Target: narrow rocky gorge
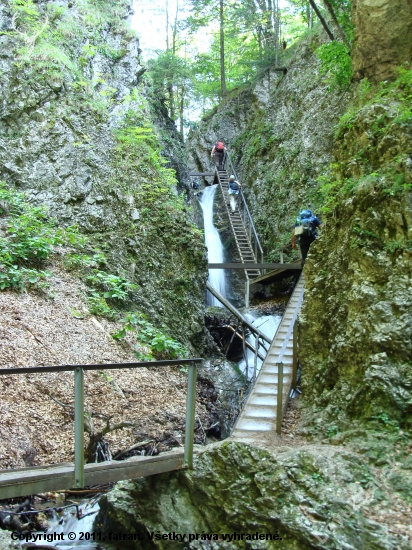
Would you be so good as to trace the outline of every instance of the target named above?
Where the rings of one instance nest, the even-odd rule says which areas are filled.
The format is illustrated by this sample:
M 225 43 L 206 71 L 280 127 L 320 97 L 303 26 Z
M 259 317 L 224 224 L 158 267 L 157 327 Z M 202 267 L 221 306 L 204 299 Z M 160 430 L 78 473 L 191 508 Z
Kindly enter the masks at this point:
M 412 124 L 410 101 L 412 95 L 410 1 L 355 0 L 351 9 L 354 28 L 352 79 L 343 86 L 337 85 L 315 51 L 329 39 L 318 25 L 287 51 L 287 71 L 266 70 L 256 81 L 233 91 L 190 132 L 185 147 L 139 60 L 139 43 L 128 27 L 129 1 L 35 2 L 31 18 L 18 2 L 0 1 L 0 103 L 0 179 L 11 189 L 25 192 L 31 205 L 44 205 L 60 227 L 76 226 L 84 244 L 59 244 L 43 266 L 52 272 L 49 285 L 19 295 L 10 289 L 3 291 L 2 360 L 10 368 L 30 357 L 33 364 L 52 364 L 59 353 L 61 361 L 133 360 L 133 335 L 110 341 L 127 323 L 110 315 L 111 306 L 173 345 L 185 346 L 188 354 L 208 358 L 201 375 L 212 378 L 217 350 L 204 324 L 207 258 L 195 199 L 190 196 L 189 171 L 210 172 L 210 151 L 217 138 L 226 141 L 269 261 L 298 261 L 298 252 L 291 248 L 291 230 L 300 209 L 309 207 L 323 220 L 319 238 L 312 244 L 304 270 L 305 296 L 299 320 L 299 353 L 302 395 L 295 406 L 300 422 L 281 437 L 275 447 L 247 444 L 231 439 L 196 448 L 194 469 L 121 482 L 101 500 L 94 528 L 104 533 L 136 533 L 136 540 L 122 540 L 120 548 L 198 549 L 202 548 L 394 550 L 411 548 L 412 486 L 412 329 Z M 116 452 L 139 440 L 163 437 L 159 451 L 182 444 L 185 373 L 177 369 L 166 376 L 145 372 L 137 377 L 93 375 L 88 406 L 98 409 L 101 391 L 112 400 L 116 420 L 133 417 L 136 427 L 107 437 Z M 70 444 L 60 447 L 54 433 L 47 431 L 48 443 L 42 445 L 39 433 L 44 418 L 25 419 L 14 400 L 18 381 L 2 379 L 2 390 L 13 396 L 2 404 L 2 467 L 16 467 L 72 458 Z M 198 385 L 196 442 L 204 443 L 204 429 L 216 422 L 216 395 L 209 380 Z M 129 290 L 124 302 L 105 296 L 97 281 L 103 272 L 120 278 Z M 218 207 L 214 217 L 228 255 L 234 254 L 224 211 Z M 68 418 L 60 405 L 41 403 L 42 417 L 53 408 L 53 421 L 69 434 Z M 232 280 L 229 292 L 231 300 L 242 302 L 241 283 Z M 23 381 L 32 411 L 35 378 Z M 72 381 L 53 381 L 60 401 Z M 60 327 L 65 324 L 73 346 L 64 346 Z M 155 539 L 155 533 L 174 533 L 181 538 Z M 2 224 L 9 214 L 0 202 Z M 252 539 L 256 532 L 273 538 Z M 165 350 L 152 357 L 171 357 Z M 33 308 L 42 316 L 37 326 Z M 6 222 L 0 228 L 2 238 L 7 231 Z M 141 341 L 138 353 L 148 352 Z M 159 412 L 165 399 L 168 411 Z

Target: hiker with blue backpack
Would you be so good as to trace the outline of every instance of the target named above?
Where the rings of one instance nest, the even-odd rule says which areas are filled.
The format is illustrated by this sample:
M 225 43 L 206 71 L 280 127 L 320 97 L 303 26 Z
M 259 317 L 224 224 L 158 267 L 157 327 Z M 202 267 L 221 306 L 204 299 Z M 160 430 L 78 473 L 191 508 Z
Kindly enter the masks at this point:
M 236 210 L 237 196 L 239 193 L 241 186 L 241 184 L 237 181 L 236 180 L 234 175 L 230 175 L 229 179 L 228 190 L 229 200 L 232 212 L 233 214 Z
M 301 211 L 295 222 L 292 234 L 292 248 L 296 249 L 296 239 L 297 239 L 300 247 L 302 262 L 302 268 L 303 268 L 311 243 L 318 237 L 317 228 L 321 226 L 321 221 L 315 216 L 314 216 L 310 210 L 305 209 Z

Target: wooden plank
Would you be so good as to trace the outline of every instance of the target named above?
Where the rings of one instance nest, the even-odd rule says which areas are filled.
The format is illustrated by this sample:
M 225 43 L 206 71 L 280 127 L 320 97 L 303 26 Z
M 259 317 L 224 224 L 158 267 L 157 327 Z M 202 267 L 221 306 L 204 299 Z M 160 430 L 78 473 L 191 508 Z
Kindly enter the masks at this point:
M 74 473 L 74 464 L 67 464 L 63 466 L 59 465 L 54 465 L 46 467 L 19 469 L 19 471 L 9 470 L 0 471 L 0 498 L 5 499 L 58 490 L 71 488 L 75 486 Z
M 160 455 L 156 457 L 134 457 L 125 461 L 113 462 L 106 462 L 95 464 L 89 464 L 85 465 L 85 482 L 86 486 L 98 484 L 105 482 L 112 482 L 140 477 L 144 477 L 161 473 L 182 469 L 184 468 L 184 452 L 179 452 L 168 455 Z
M 0 470 L 0 499 L 12 498 L 46 492 L 73 488 L 75 484 L 74 475 L 74 464 L 69 463 L 55 465 L 5 470 Z M 184 451 L 179 451 L 153 457 L 134 457 L 124 461 L 115 461 L 89 464 L 85 464 L 85 485 L 87 486 L 158 474 L 184 468 Z

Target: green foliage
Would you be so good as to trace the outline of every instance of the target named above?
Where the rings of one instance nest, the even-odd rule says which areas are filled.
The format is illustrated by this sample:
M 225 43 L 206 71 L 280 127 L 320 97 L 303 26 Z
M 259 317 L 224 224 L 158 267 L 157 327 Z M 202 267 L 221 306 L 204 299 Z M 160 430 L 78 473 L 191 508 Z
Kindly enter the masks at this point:
M 313 473 L 311 477 L 317 482 L 319 483 L 323 483 L 324 481 L 322 475 L 316 472 L 314 473 Z
M 65 255 L 63 263 L 67 269 L 76 269 L 97 268 L 107 263 L 106 257 L 103 253 L 99 252 L 94 253 L 92 256 L 76 253 L 70 253 Z
M 388 251 L 391 254 L 397 254 L 402 252 L 406 250 L 411 252 L 412 248 L 412 240 L 390 240 L 386 242 L 384 246 L 384 250 Z
M 50 274 L 40 268 L 52 253 L 54 245 L 71 244 L 77 242 L 77 232 L 75 228 L 65 230 L 57 227 L 55 220 L 48 217 L 45 208 L 30 205 L 23 193 L 19 193 L 0 182 L 0 219 L 1 223 L 0 244 L 0 289 L 12 288 L 21 289 L 45 280 Z
M 93 269 L 91 274 L 86 276 L 86 280 L 90 285 L 104 290 L 103 297 L 105 298 L 126 301 L 129 297 L 129 293 L 136 289 L 137 285 L 131 283 L 125 279 L 119 276 L 95 269 Z
M 400 429 L 399 423 L 395 420 L 390 419 L 388 415 L 385 413 L 381 413 L 381 414 L 373 416 L 371 416 L 371 420 L 374 420 L 378 422 L 380 426 L 381 426 L 386 430 L 384 431 L 393 432 L 398 432 Z
M 351 229 L 352 234 L 350 238 L 350 248 L 354 249 L 357 248 L 365 248 L 372 244 L 375 244 L 379 237 L 376 233 L 367 229 L 360 227 L 354 224 Z
M 96 291 L 92 291 L 87 298 L 88 305 L 88 309 L 90 313 L 95 315 L 112 319 L 116 318 L 116 311 L 110 307 L 106 300 L 100 293 Z
M 337 425 L 332 425 L 328 427 L 326 431 L 326 434 L 328 438 L 332 438 L 333 437 L 338 433 L 339 429 Z
M 149 322 L 144 314 L 138 313 L 128 313 L 122 321 L 123 328 L 112 336 L 114 339 L 123 339 L 128 331 L 135 333 L 140 342 L 149 347 L 150 351 L 149 355 L 144 356 L 150 359 L 154 358 L 159 359 L 167 359 L 187 356 L 187 350 L 179 343 L 156 328 Z M 142 359 L 142 354 L 138 350 L 138 357 Z
M 179 114 L 181 125 L 192 128 L 194 123 L 188 121 L 182 112 L 192 105 L 196 104 L 196 111 L 201 107 L 204 115 L 214 108 L 221 98 L 221 84 L 220 65 L 221 51 L 219 21 L 220 17 L 219 5 L 216 1 L 204 0 L 193 0 L 189 16 L 176 27 L 172 26 L 172 43 L 165 52 L 158 51 L 155 59 L 149 62 L 149 74 L 152 80 L 155 93 L 163 96 L 170 116 L 175 120 Z M 283 7 L 277 13 L 274 5 L 256 0 L 224 2 L 224 69 L 227 92 L 244 87 L 277 64 L 286 65 L 291 49 L 291 45 L 305 30 L 306 26 L 299 10 Z M 206 51 L 199 51 L 196 44 L 198 36 L 207 33 L 211 43 Z M 280 19 L 281 37 L 276 38 L 277 25 L 275 21 L 278 14 Z M 289 43 L 285 53 L 281 44 L 276 49 L 276 43 L 285 40 Z M 188 30 L 189 36 L 185 35 L 185 40 L 179 40 L 181 29 Z
M 333 41 L 322 45 L 315 51 L 321 61 L 321 73 L 328 76 L 329 88 L 331 91 L 336 87 L 343 89 L 349 86 L 353 74 L 349 49 L 342 42 Z
M 339 204 L 350 196 L 370 194 L 374 196 L 389 197 L 398 196 L 412 190 L 412 184 L 409 172 L 406 168 L 408 162 L 408 155 L 401 147 L 397 154 L 393 154 L 389 162 L 383 163 L 376 153 L 376 141 L 383 141 L 387 135 L 391 141 L 401 131 L 402 126 L 412 124 L 412 111 L 410 106 L 412 97 L 412 71 L 401 68 L 397 79 L 392 82 L 384 82 L 374 87 L 367 79 L 358 89 L 357 107 L 353 107 L 340 118 L 335 135 L 335 140 L 345 140 L 344 150 L 347 155 L 341 161 L 330 166 L 330 172 L 317 178 L 318 188 L 314 193 L 316 202 L 321 205 L 324 214 L 331 214 Z M 354 147 L 352 151 L 348 149 L 347 143 L 357 143 L 357 135 L 364 131 L 361 126 L 364 113 L 370 113 L 368 124 L 368 143 L 362 148 Z M 350 165 L 356 165 L 360 174 L 356 176 L 345 177 L 345 172 Z M 408 244 L 398 245 L 388 243 L 388 247 L 407 248 Z

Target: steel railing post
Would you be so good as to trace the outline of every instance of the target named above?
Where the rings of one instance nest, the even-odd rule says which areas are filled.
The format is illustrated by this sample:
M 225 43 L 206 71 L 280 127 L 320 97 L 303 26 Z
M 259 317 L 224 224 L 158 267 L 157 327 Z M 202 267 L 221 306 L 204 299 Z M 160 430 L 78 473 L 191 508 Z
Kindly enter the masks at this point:
M 246 344 L 245 346 L 246 340 L 246 335 L 245 326 L 243 322 L 242 325 L 242 339 L 243 353 L 245 361 L 246 369 L 246 382 L 248 379 L 248 361 L 246 349 Z
M 283 363 L 277 363 L 278 369 L 278 377 L 277 400 L 277 409 L 276 428 L 277 435 L 281 435 L 282 421 L 283 412 L 282 411 L 283 386 Z
M 254 365 L 253 376 L 252 380 L 254 384 L 256 380 L 257 366 L 258 352 L 259 346 L 259 336 L 260 335 L 256 334 L 255 343 L 255 348 Z
M 245 307 L 248 308 L 249 306 L 250 288 L 250 282 L 248 278 L 247 277 L 245 284 Z
M 76 368 L 74 372 L 75 392 L 75 487 L 80 488 L 84 488 L 84 372 L 82 368 Z
M 296 390 L 297 384 L 297 365 L 298 361 L 297 352 L 297 321 L 295 321 L 293 329 L 293 360 L 292 381 L 292 389 Z
M 187 403 L 186 410 L 185 448 L 184 453 L 185 464 L 187 468 L 193 469 L 193 452 L 194 436 L 195 414 L 196 391 L 197 367 L 195 363 L 193 366 L 189 366 L 188 375 Z

